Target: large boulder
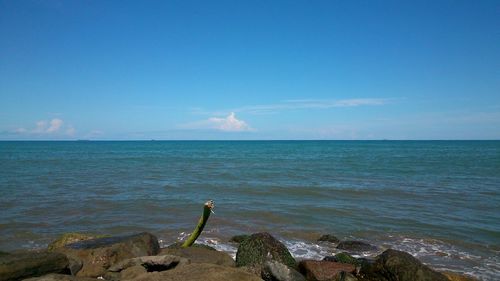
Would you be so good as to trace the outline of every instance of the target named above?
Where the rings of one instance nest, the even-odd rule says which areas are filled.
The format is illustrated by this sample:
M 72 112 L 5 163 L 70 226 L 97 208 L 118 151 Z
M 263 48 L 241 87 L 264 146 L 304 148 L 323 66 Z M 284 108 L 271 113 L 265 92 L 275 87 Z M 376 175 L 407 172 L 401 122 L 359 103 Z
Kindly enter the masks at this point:
M 327 281 L 334 280 L 339 277 L 342 272 L 350 273 L 354 273 L 356 269 L 354 265 L 327 261 L 304 260 L 299 263 L 299 270 L 302 274 L 306 276 L 307 280 L 314 281 Z
M 161 249 L 160 255 L 172 255 L 181 257 L 189 259 L 193 263 L 207 263 L 233 267 L 236 265 L 233 259 L 229 254 L 222 252 L 201 247 L 188 247 L 186 248 L 169 248 Z
M 261 277 L 266 281 L 305 281 L 305 277 L 298 272 L 298 271 L 283 264 L 275 261 L 267 261 L 265 264 L 263 269 L 261 273 Z
M 68 268 L 69 264 L 69 260 L 65 255 L 58 253 L 52 253 L 45 251 L 40 252 L 28 252 L 11 254 L 0 257 L 0 281 L 16 280 L 20 280 L 24 278 L 40 276 L 51 273 L 65 273 L 69 274 L 70 272 Z
M 242 269 L 211 264 L 188 264 L 190 265 L 179 266 L 170 270 L 159 272 L 152 272 L 141 275 L 131 280 L 136 281 L 235 281 L 233 280 L 242 281 L 262 281 L 262 279 Z
M 345 251 L 357 253 L 361 252 L 372 251 L 377 250 L 377 247 L 364 242 L 358 241 L 342 241 L 337 245 L 337 249 L 343 250 Z
M 417 259 L 411 255 L 405 252 L 389 249 L 380 254 L 373 262 L 366 262 L 362 265 L 360 273 L 364 280 L 379 281 L 391 281 L 395 280 L 400 281 L 448 281 L 448 278 L 443 274 L 433 270 L 427 266 L 423 264 Z
M 252 266 L 263 267 L 265 263 L 269 260 L 277 261 L 292 268 L 296 268 L 296 262 L 288 250 L 283 244 L 268 233 L 265 232 L 261 233 L 252 234 L 249 238 L 242 241 L 238 248 L 236 256 L 236 266 Z
M 109 267 L 123 260 L 136 257 L 156 255 L 159 251 L 159 246 L 157 238 L 153 235 L 148 233 L 141 233 L 136 235 L 100 238 L 81 241 L 75 243 L 64 245 L 63 247 L 55 249 L 55 251 L 63 253 L 71 258 L 81 262 L 82 266 L 80 270 L 75 275 L 85 277 L 98 277 L 104 275 Z

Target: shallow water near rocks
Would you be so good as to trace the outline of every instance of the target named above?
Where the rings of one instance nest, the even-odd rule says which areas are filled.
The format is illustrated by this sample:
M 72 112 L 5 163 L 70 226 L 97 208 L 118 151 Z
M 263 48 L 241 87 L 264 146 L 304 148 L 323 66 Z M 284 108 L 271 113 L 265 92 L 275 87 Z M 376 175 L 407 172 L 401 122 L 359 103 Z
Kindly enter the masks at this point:
M 180 141 L 92 142 L 0 142 L 0 251 L 7 251 L 22 248 L 42 248 L 63 232 L 87 232 L 101 234 L 122 235 L 145 231 L 155 233 L 163 243 L 171 243 L 192 230 L 207 199 L 214 199 L 217 206 L 201 238 L 202 242 L 234 254 L 237 246 L 227 242 L 232 235 L 268 231 L 284 242 L 296 258 L 320 258 L 336 253 L 335 245 L 314 241 L 322 234 L 331 233 L 343 240 L 361 240 L 380 247 L 378 251 L 357 254 L 361 256 L 372 256 L 389 247 L 406 251 L 436 268 L 468 273 L 485 280 L 500 280 L 500 141 L 205 141 Z

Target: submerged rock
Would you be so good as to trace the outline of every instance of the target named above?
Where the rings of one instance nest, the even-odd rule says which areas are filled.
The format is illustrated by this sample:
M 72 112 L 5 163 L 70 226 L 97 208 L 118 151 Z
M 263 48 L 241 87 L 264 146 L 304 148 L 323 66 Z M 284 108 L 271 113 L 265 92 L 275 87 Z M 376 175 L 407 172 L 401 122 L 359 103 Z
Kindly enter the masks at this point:
M 325 234 L 327 235 L 323 235 L 316 241 L 323 242 L 338 243 L 341 241 L 338 238 L 333 235 L 329 234 Z
M 304 260 L 299 263 L 299 271 L 306 276 L 307 280 L 320 281 L 326 281 L 335 280 L 341 272 L 354 273 L 356 269 L 354 265 L 342 263 L 327 261 Z
M 405 252 L 390 249 L 383 252 L 383 253 L 376 257 L 373 263 L 363 263 L 360 274 L 364 278 L 361 280 L 380 281 L 390 281 L 394 280 L 403 281 L 448 281 L 447 277 L 423 264 L 417 259 L 411 255 Z
M 154 272 L 143 274 L 131 280 L 136 281 L 214 281 L 262 281 L 262 279 L 242 269 L 211 264 L 205 264 L 201 263 L 199 264 L 191 264 L 177 267 L 171 270 L 159 272 Z
M 358 241 L 342 241 L 337 245 L 337 249 L 344 250 L 350 252 L 359 252 L 372 251 L 377 250 L 377 247 L 364 242 Z
M 20 280 L 24 278 L 40 276 L 50 273 L 70 273 L 68 268 L 69 262 L 68 258 L 64 255 L 59 253 L 53 253 L 45 251 L 40 252 L 28 252 L 5 255 L 0 257 L 0 281 Z
M 108 237 L 82 241 L 66 245 L 60 248 L 55 249 L 55 251 L 63 253 L 72 258 L 82 263 L 82 268 L 76 274 L 77 276 L 88 277 L 97 277 L 105 274 L 108 268 L 117 263 L 126 259 L 143 256 L 149 256 L 158 254 L 159 250 L 158 240 L 154 235 L 147 233 L 142 233 L 128 236 Z
M 240 243 L 236 256 L 236 266 L 255 266 L 262 267 L 267 261 L 271 260 L 276 261 L 293 268 L 296 268 L 296 262 L 288 250 L 283 244 L 268 233 L 265 232 L 253 234 L 248 238 Z
M 251 236 L 249 235 L 241 234 L 243 235 L 237 235 L 230 238 L 229 242 L 238 243 L 240 243 L 245 240 L 249 238 Z
M 57 239 L 48 245 L 48 250 L 51 251 L 69 244 L 81 241 L 99 238 L 108 237 L 110 236 L 105 235 L 95 235 L 91 234 L 73 233 L 66 233 L 62 235 Z
M 188 247 L 186 248 L 169 248 L 161 249 L 160 254 L 163 255 L 172 255 L 181 257 L 189 259 L 193 263 L 207 263 L 220 265 L 225 266 L 234 267 L 235 263 L 232 257 L 227 253 L 201 247 Z
M 305 277 L 296 270 L 290 267 L 278 262 L 274 261 L 267 261 L 264 266 L 262 270 L 261 275 L 262 279 L 266 281 L 306 281 Z

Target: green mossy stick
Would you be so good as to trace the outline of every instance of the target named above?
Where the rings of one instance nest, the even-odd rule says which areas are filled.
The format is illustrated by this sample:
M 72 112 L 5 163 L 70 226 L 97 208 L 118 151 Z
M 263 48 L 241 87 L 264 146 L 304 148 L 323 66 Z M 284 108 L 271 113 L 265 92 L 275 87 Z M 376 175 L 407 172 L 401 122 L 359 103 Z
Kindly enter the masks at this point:
M 201 233 L 214 207 L 214 203 L 213 200 L 208 200 L 204 205 L 203 213 L 199 220 L 197 225 L 187 240 L 183 243 L 181 247 L 184 248 L 189 247 L 194 243 Z

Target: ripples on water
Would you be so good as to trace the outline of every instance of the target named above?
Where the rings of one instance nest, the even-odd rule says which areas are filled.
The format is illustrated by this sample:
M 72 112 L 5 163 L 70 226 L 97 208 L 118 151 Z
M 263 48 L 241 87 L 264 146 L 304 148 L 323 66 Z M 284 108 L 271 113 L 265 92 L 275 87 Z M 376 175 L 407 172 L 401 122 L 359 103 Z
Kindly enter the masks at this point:
M 201 211 L 201 203 L 213 198 L 217 204 L 216 215 L 211 218 L 204 242 L 235 253 L 234 246 L 224 242 L 233 234 L 268 231 L 280 237 L 298 258 L 310 257 L 319 258 L 336 251 L 332 246 L 314 243 L 314 239 L 322 233 L 332 233 L 342 238 L 352 238 L 364 240 L 384 248 L 391 247 L 407 251 L 436 267 L 472 273 L 488 281 L 500 278 L 499 259 L 500 241 L 500 141 L 356 141 L 222 142 L 0 142 L 0 250 L 43 247 L 61 232 L 76 231 L 120 234 L 139 231 L 153 231 L 166 243 L 175 241 L 182 232 L 189 232 Z

